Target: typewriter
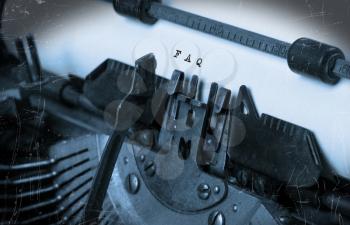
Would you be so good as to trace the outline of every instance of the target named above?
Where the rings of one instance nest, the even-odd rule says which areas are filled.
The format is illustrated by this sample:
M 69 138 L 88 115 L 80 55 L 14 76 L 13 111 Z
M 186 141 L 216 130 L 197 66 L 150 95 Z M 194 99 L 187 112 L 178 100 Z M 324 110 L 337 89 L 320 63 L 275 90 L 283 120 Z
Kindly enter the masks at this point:
M 207 43 L 202 39 L 193 38 L 190 44 L 179 39 L 166 41 L 168 36 L 177 34 L 163 32 L 172 30 L 186 36 L 191 32 L 211 41 L 216 40 L 224 46 L 240 47 L 243 54 L 260 54 L 257 58 L 268 58 L 284 78 L 276 83 L 291 82 L 312 90 L 296 93 L 292 99 L 297 99 L 315 91 L 324 90 L 333 98 L 346 99 L 349 83 L 345 80 L 350 78 L 350 65 L 342 49 L 308 38 L 302 38 L 290 44 L 267 36 L 181 10 L 171 3 L 147 0 L 117 0 L 102 3 L 126 31 L 115 38 L 120 44 L 118 50 L 127 49 L 129 45 L 137 46 L 130 51 L 116 51 L 117 57 L 106 57 L 84 75 L 77 75 L 53 70 L 45 59 L 48 53 L 42 53 L 37 37 L 29 33 L 9 41 L 3 30 L 6 15 L 1 13 L 0 40 L 0 140 L 2 152 L 0 159 L 0 224 L 32 224 L 171 225 L 350 225 L 350 190 L 346 166 L 332 164 L 331 151 L 341 146 L 338 142 L 335 146 L 321 140 L 322 134 L 332 138 L 332 129 L 311 129 L 305 122 L 297 123 L 299 114 L 297 106 L 288 114 L 278 113 L 281 100 L 276 97 L 264 100 L 259 94 L 274 81 L 270 75 L 257 72 L 254 76 L 266 76 L 266 82 L 244 83 L 249 71 L 258 70 L 261 63 L 252 61 L 245 64 L 248 68 L 236 71 L 240 60 L 229 51 L 204 53 L 195 47 Z M 163 45 L 155 44 L 153 35 L 165 35 Z M 286 93 L 283 84 L 277 91 L 270 91 L 269 96 Z M 304 119 L 316 121 L 324 115 L 320 112 Z M 8 1 L 0 1 L 0 12 L 8 10 Z M 328 101 L 308 102 L 305 110 Z M 337 108 L 334 104 L 324 106 L 345 112 L 349 108 Z M 337 141 L 344 141 L 349 130 L 344 129 L 344 136 L 338 137 Z M 103 47 L 90 45 L 91 53 Z M 213 61 L 223 65 L 220 69 L 213 65 Z M 167 61 L 170 57 L 170 66 L 164 67 Z M 260 107 L 267 102 L 270 108 Z M 308 75 L 304 79 L 295 74 Z M 148 36 L 147 42 L 138 41 Z M 172 47 L 168 52 L 169 42 Z

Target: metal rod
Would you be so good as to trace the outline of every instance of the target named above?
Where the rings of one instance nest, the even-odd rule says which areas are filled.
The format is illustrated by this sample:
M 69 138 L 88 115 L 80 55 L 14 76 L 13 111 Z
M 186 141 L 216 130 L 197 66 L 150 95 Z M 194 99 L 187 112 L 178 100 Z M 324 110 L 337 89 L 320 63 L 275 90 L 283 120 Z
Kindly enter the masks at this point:
M 267 53 L 274 55 L 279 57 L 286 58 L 290 44 L 279 40 L 275 39 L 253 32 L 220 22 L 184 11 L 167 6 L 157 2 L 153 2 L 148 12 L 149 15 L 158 19 L 162 19 L 174 23 L 196 30 L 213 35 L 220 38 L 224 39 Z
M 122 131 L 114 130 L 107 143 L 104 150 L 96 173 L 93 181 L 92 185 L 83 217 L 82 224 L 98 224 L 99 217 L 108 188 L 114 169 L 116 163 L 125 138 L 128 132 L 124 130 Z

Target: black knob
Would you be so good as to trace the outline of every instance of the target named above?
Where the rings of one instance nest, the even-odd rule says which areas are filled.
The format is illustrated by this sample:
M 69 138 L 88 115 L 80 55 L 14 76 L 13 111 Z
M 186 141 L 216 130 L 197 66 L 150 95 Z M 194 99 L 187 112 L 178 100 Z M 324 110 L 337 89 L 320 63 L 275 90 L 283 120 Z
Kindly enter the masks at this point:
M 149 24 L 154 24 L 158 19 L 153 17 L 149 15 L 148 10 L 150 9 L 152 2 L 160 2 L 160 0 L 113 0 L 113 4 L 116 11 L 117 12 L 121 14 L 137 18 L 143 22 Z
M 294 42 L 291 46 L 289 50 L 287 58 L 290 69 L 295 72 L 299 74 L 309 75 L 316 77 L 320 79 L 324 82 L 330 84 L 335 84 L 341 79 L 332 72 L 338 59 L 345 59 L 344 53 L 340 49 L 336 47 L 325 44 L 320 42 L 305 38 L 301 38 Z

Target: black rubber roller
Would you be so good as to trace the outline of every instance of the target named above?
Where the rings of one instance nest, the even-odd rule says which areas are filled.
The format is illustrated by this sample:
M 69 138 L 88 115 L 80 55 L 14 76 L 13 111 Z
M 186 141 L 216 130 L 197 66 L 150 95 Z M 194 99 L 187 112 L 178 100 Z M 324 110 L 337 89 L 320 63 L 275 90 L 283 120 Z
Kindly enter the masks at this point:
M 158 19 L 153 17 L 149 15 L 148 11 L 150 7 L 152 2 L 160 2 L 160 0 L 113 0 L 113 4 L 116 11 L 121 14 L 137 18 L 143 22 L 149 24 L 154 24 Z
M 324 82 L 331 84 L 335 84 L 341 79 L 334 74 L 333 70 L 335 66 L 338 59 L 345 59 L 344 53 L 340 49 L 320 42 L 305 38 L 301 38 L 294 42 L 290 47 L 287 58 L 290 69 L 295 72 L 301 74 L 308 75 L 316 77 L 320 79 Z

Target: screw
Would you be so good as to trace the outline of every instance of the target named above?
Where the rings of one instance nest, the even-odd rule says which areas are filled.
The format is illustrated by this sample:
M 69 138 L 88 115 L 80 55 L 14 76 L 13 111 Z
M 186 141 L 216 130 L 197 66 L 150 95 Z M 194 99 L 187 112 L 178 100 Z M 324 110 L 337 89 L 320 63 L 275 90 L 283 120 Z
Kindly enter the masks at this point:
M 210 135 L 206 137 L 206 140 L 203 148 L 204 148 L 203 150 L 211 154 L 212 156 L 215 155 L 217 149 L 216 148 L 216 144 L 217 146 L 216 142 L 215 137 L 211 135 Z
M 154 144 L 154 134 L 153 130 L 143 130 L 138 133 L 136 137 L 137 142 L 138 142 L 142 145 L 148 147 L 152 147 Z
M 140 158 L 141 162 L 144 162 L 145 160 L 145 155 L 141 155 Z
M 150 161 L 146 163 L 144 167 L 144 170 L 147 175 L 147 176 L 152 177 L 155 175 L 156 171 L 156 166 L 154 162 L 152 161 Z
M 213 141 L 210 137 L 207 141 L 207 144 L 211 145 Z
M 135 174 L 131 174 L 127 176 L 125 183 L 126 190 L 131 194 L 137 194 L 138 190 L 139 192 L 140 185 L 140 181 L 137 175 Z
M 129 163 L 129 160 L 126 156 L 124 159 L 124 163 L 125 165 Z
M 233 211 L 236 212 L 238 211 L 238 207 L 235 203 L 233 206 Z
M 200 199 L 205 200 L 209 199 L 209 198 L 211 194 L 211 190 L 209 186 L 210 185 L 204 184 L 200 184 L 202 185 L 199 185 L 197 189 L 198 195 Z
M 282 224 L 287 224 L 289 222 L 289 218 L 286 216 L 280 216 L 280 218 L 279 219 Z
M 214 192 L 215 194 L 219 194 L 220 192 L 220 187 L 219 186 L 215 186 L 214 188 Z
M 222 212 L 218 211 L 214 211 L 216 212 L 211 213 L 208 220 L 208 225 L 225 225 L 225 218 Z

